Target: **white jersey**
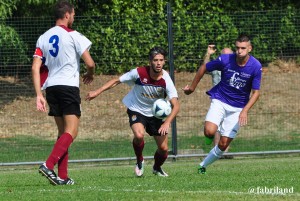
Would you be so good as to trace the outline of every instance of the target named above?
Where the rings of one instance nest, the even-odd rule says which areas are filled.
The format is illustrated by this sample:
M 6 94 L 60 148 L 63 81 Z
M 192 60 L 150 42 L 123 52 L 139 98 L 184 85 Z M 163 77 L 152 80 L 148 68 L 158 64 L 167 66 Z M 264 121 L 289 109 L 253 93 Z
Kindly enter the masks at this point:
M 170 77 L 168 73 L 163 69 L 163 74 L 160 80 L 152 80 L 149 74 L 150 70 L 149 66 L 146 67 L 139 67 L 128 72 L 123 75 L 119 78 L 120 82 L 129 84 L 130 85 L 134 85 L 130 92 L 123 98 L 123 102 L 127 108 L 133 111 L 138 112 L 146 116 L 151 117 L 153 116 L 151 109 L 155 101 L 160 98 L 168 98 L 169 100 L 173 98 L 178 98 L 178 94 L 173 82 Z
M 48 76 L 43 86 L 43 90 L 44 89 L 51 86 L 59 85 L 63 85 L 79 87 L 80 58 L 83 53 L 91 47 L 91 41 L 77 31 L 73 30 L 62 25 L 60 26 L 56 26 L 50 29 L 40 36 L 36 44 L 36 49 L 34 55 L 36 57 L 45 58 L 45 64 L 49 70 Z

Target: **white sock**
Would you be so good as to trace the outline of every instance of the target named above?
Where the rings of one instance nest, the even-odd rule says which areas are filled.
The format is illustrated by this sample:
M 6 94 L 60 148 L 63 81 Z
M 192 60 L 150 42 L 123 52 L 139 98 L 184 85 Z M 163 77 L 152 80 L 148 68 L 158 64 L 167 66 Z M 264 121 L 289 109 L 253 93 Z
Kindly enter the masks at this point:
M 200 166 L 205 167 L 206 167 L 211 164 L 217 160 L 223 155 L 224 151 L 221 151 L 218 147 L 218 145 L 216 145 L 209 153 L 206 157 L 200 164 Z

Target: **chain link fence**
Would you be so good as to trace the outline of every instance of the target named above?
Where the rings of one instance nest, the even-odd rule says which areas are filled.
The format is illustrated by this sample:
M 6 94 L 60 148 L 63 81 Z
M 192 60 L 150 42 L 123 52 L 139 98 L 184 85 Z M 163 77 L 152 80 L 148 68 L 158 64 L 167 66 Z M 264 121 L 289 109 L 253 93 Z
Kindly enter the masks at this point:
M 299 35 L 289 35 L 300 30 L 300 11 L 296 11 L 289 19 L 282 11 L 267 12 L 228 13 L 224 16 L 214 13 L 210 16 L 199 13 L 182 16 L 177 15 L 172 18 L 173 25 L 174 79 L 180 98 L 181 110 L 176 120 L 176 129 L 177 137 L 173 139 L 169 135 L 170 152 L 174 153 L 172 143 L 176 142 L 176 153 L 183 156 L 206 154 L 212 147 L 204 144 L 203 129 L 204 119 L 210 103 L 209 97 L 205 93 L 212 85 L 211 76 L 206 74 L 194 93 L 189 96 L 184 95 L 181 88 L 190 83 L 203 57 L 209 42 L 215 42 L 219 53 L 224 46 L 234 48 L 234 41 L 239 32 L 245 32 L 254 36 L 254 48 L 253 55 L 262 61 L 264 68 L 260 100 L 251 110 L 249 124 L 241 129 L 231 146 L 230 153 L 241 153 L 293 151 L 299 151 L 300 140 L 299 129 L 300 110 L 299 99 L 300 73 L 299 64 L 300 42 Z M 119 76 L 121 71 L 120 66 L 124 66 L 126 70 L 148 63 L 148 50 L 155 45 L 160 45 L 168 49 L 168 22 L 166 16 L 149 16 L 127 19 L 117 16 L 84 17 L 80 16 L 75 19 L 74 28 L 88 37 L 93 43 L 91 53 L 97 65 L 98 72 L 108 74 L 112 68 L 115 75 L 98 75 L 91 86 L 81 85 L 82 107 L 82 114 L 79 135 L 72 147 L 70 158 L 74 160 L 93 159 L 123 159 L 134 158 L 131 142 L 132 134 L 122 99 L 130 89 L 127 85 L 120 85 L 104 94 L 91 102 L 85 102 L 84 98 L 87 92 L 100 86 L 113 77 Z M 0 163 L 7 163 L 37 161 L 44 160 L 50 152 L 57 135 L 56 127 L 53 119 L 35 110 L 35 95 L 31 78 L 31 63 L 36 41 L 42 33 L 54 25 L 53 21 L 49 18 L 14 18 L 0 23 L 1 38 L 0 63 L 0 144 L 1 156 Z M 156 149 L 155 141 L 146 135 L 145 156 L 152 156 Z M 207 20 L 213 20 L 219 23 L 206 27 Z M 289 26 L 283 28 L 282 23 L 288 21 Z M 146 41 L 143 37 L 147 33 L 151 33 Z M 282 43 L 284 37 L 288 43 Z M 131 45 L 125 47 L 125 43 Z M 130 46 L 133 51 L 129 52 Z

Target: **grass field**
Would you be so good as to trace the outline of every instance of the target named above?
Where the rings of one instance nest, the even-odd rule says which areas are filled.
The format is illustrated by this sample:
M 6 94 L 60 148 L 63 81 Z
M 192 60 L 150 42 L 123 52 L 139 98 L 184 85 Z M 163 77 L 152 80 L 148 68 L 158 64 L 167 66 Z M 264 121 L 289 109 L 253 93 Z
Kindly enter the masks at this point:
M 76 182 L 74 186 L 53 186 L 43 177 L 38 174 L 38 166 L 12 166 L 0 168 L 0 200 L 7 200 L 90 200 L 185 200 L 256 200 L 300 200 L 300 184 L 299 180 L 300 176 L 299 168 L 300 160 L 299 155 L 287 155 L 284 157 L 261 158 L 251 157 L 243 158 L 238 156 L 231 160 L 220 160 L 208 167 L 206 175 L 200 175 L 196 173 L 196 168 L 200 158 L 180 159 L 176 161 L 167 161 L 164 166 L 164 170 L 171 176 L 164 178 L 158 177 L 152 174 L 151 169 L 153 161 L 149 159 L 146 163 L 144 178 L 136 178 L 133 173 L 134 161 L 119 163 L 109 163 L 70 164 L 69 174 Z
M 133 174 L 134 161 L 126 161 L 77 164 L 71 162 L 69 171 L 70 175 L 77 183 L 73 186 L 51 186 L 46 179 L 37 174 L 38 165 L 30 166 L 0 166 L 0 201 L 13 200 L 79 200 L 83 201 L 104 200 L 191 200 L 219 200 L 300 200 L 300 176 L 299 167 L 300 161 L 299 154 L 291 155 L 266 156 L 252 157 L 236 157 L 232 160 L 220 160 L 209 167 L 207 175 L 197 175 L 196 166 L 200 162 L 200 158 L 179 158 L 175 163 L 170 158 L 164 166 L 165 171 L 169 173 L 170 177 L 166 178 L 155 177 L 151 172 L 152 160 L 147 160 L 145 176 L 137 179 Z M 261 98 L 251 111 L 249 124 L 239 132 L 238 136 L 231 145 L 230 152 L 273 151 L 278 150 L 296 150 L 300 147 L 299 122 L 300 115 L 299 110 L 299 81 L 300 69 L 299 65 L 290 71 L 283 71 L 279 68 L 271 68 L 264 74 L 263 79 Z M 8 89 L 0 101 L 0 163 L 44 161 L 52 149 L 57 133 L 54 123 L 46 114 L 35 111 L 35 98 L 32 92 L 32 84 L 30 79 L 26 82 L 15 83 L 6 79 L 3 89 Z M 124 105 L 121 100 L 128 90 L 127 85 L 120 85 L 91 102 L 82 102 L 83 112 L 79 135 L 70 148 L 70 160 L 107 158 L 134 157 L 131 141 L 132 133 L 129 127 Z M 193 79 L 194 73 L 179 73 L 175 75 L 182 108 L 177 118 L 177 141 L 178 151 L 193 151 L 202 151 L 206 154 L 212 147 L 204 144 L 203 139 L 202 124 L 209 105 L 209 99 L 204 92 L 211 87 L 211 76 L 204 77 L 194 94 L 186 97 L 180 89 Z M 113 76 L 96 76 L 95 82 L 90 86 L 82 86 L 82 98 L 90 90 L 99 86 Z M 156 146 L 152 138 L 147 136 L 144 156 L 153 156 Z M 171 149 L 171 136 L 168 141 Z
M 46 159 L 52 149 L 54 141 L 40 138 L 24 136 L 19 136 L 14 138 L 8 138 L 0 140 L 1 153 L 0 158 L 0 163 L 27 162 L 42 161 Z M 70 160 L 83 159 L 89 159 L 131 157 L 135 157 L 130 139 L 112 139 L 108 141 L 90 140 L 76 140 L 70 148 Z M 296 133 L 288 138 L 281 139 L 276 143 L 274 143 L 275 137 L 271 136 L 270 135 L 269 140 L 262 140 L 265 138 L 252 138 L 252 139 L 237 137 L 231 144 L 230 152 L 264 151 L 296 150 L 300 146 L 299 135 Z M 203 136 L 190 136 L 192 137 L 178 136 L 178 153 L 200 153 L 202 152 L 207 153 L 211 150 L 212 145 L 205 145 Z M 147 136 L 145 138 L 146 144 L 143 152 L 144 156 L 153 156 L 156 149 L 155 141 L 151 137 Z M 171 151 L 171 138 L 169 141 L 169 147 Z

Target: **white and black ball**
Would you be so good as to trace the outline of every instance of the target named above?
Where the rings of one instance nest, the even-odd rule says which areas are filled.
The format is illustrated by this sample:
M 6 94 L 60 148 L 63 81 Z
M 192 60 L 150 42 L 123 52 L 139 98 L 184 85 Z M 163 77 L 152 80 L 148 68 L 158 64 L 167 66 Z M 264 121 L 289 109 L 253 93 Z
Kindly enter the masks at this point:
M 163 99 L 159 99 L 155 101 L 152 107 L 152 111 L 153 115 L 154 116 L 159 119 L 165 119 L 169 114 L 170 116 L 170 114 L 172 110 L 171 103 L 167 100 Z

